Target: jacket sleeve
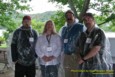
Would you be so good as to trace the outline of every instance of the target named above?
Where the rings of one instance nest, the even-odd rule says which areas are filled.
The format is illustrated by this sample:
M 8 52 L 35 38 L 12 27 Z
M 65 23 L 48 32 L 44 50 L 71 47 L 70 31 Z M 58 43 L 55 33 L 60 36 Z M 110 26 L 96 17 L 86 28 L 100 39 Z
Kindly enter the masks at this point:
M 34 44 L 34 51 L 35 51 L 37 50 L 35 50 L 37 39 L 39 35 L 39 33 L 34 30 L 32 30 L 34 34 L 34 41 L 35 39 Z M 35 52 L 35 56 L 37 59 L 37 56 L 36 52 Z
M 39 33 L 34 30 L 33 29 L 35 41 L 35 44 L 39 35 Z
M 14 62 L 18 60 L 18 58 L 17 45 L 18 35 L 17 30 L 16 30 L 13 35 L 11 45 L 11 51 L 12 61 Z

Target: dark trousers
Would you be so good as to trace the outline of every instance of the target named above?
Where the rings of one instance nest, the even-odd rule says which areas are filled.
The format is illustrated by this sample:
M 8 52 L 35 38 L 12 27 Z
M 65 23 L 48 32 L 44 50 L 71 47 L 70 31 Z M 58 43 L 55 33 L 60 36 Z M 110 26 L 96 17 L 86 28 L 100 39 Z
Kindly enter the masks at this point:
M 47 66 L 41 65 L 41 69 L 42 77 L 58 77 L 58 65 L 49 65 Z
M 36 72 L 35 71 L 35 64 L 34 64 L 30 66 L 24 66 L 18 63 L 16 63 L 15 68 L 15 77 L 25 77 L 23 76 L 30 77 L 35 77 Z

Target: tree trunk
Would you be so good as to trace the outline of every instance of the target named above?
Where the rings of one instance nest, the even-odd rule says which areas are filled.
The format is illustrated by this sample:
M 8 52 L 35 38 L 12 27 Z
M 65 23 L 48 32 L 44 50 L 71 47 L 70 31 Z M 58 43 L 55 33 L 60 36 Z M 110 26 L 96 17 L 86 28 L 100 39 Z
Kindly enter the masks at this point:
M 74 13 L 76 18 L 78 18 L 79 20 L 77 12 L 74 6 L 74 4 L 72 0 L 68 0 L 68 3 L 71 9 Z
M 89 8 L 90 0 L 84 0 L 83 6 L 79 17 L 80 19 L 78 20 L 82 23 L 83 22 L 82 18 L 85 13 L 86 13 Z

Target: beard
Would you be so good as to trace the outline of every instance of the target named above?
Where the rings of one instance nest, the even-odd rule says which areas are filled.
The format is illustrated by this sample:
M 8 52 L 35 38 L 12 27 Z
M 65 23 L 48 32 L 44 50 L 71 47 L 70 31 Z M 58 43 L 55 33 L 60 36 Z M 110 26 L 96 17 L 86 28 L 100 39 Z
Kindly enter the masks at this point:
M 69 19 L 68 17 L 67 22 L 69 22 L 73 21 L 70 17 Z
M 29 28 L 31 26 L 28 24 L 24 24 L 24 26 L 23 24 L 24 28 Z
M 86 26 L 90 26 L 92 24 L 88 23 L 85 23 Z
M 26 28 L 27 27 L 31 25 L 29 23 L 25 23 Z
M 71 18 L 67 18 L 68 21 L 73 19 Z
M 30 24 L 26 24 L 24 25 L 28 27 L 29 25 Z

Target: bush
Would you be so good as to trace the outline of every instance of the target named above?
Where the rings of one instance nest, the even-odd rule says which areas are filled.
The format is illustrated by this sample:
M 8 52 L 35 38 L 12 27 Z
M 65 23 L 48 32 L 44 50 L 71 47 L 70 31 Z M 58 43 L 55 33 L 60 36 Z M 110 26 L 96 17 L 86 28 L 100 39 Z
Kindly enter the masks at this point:
M 5 38 L 1 37 L 0 38 L 0 46 L 5 40 Z

